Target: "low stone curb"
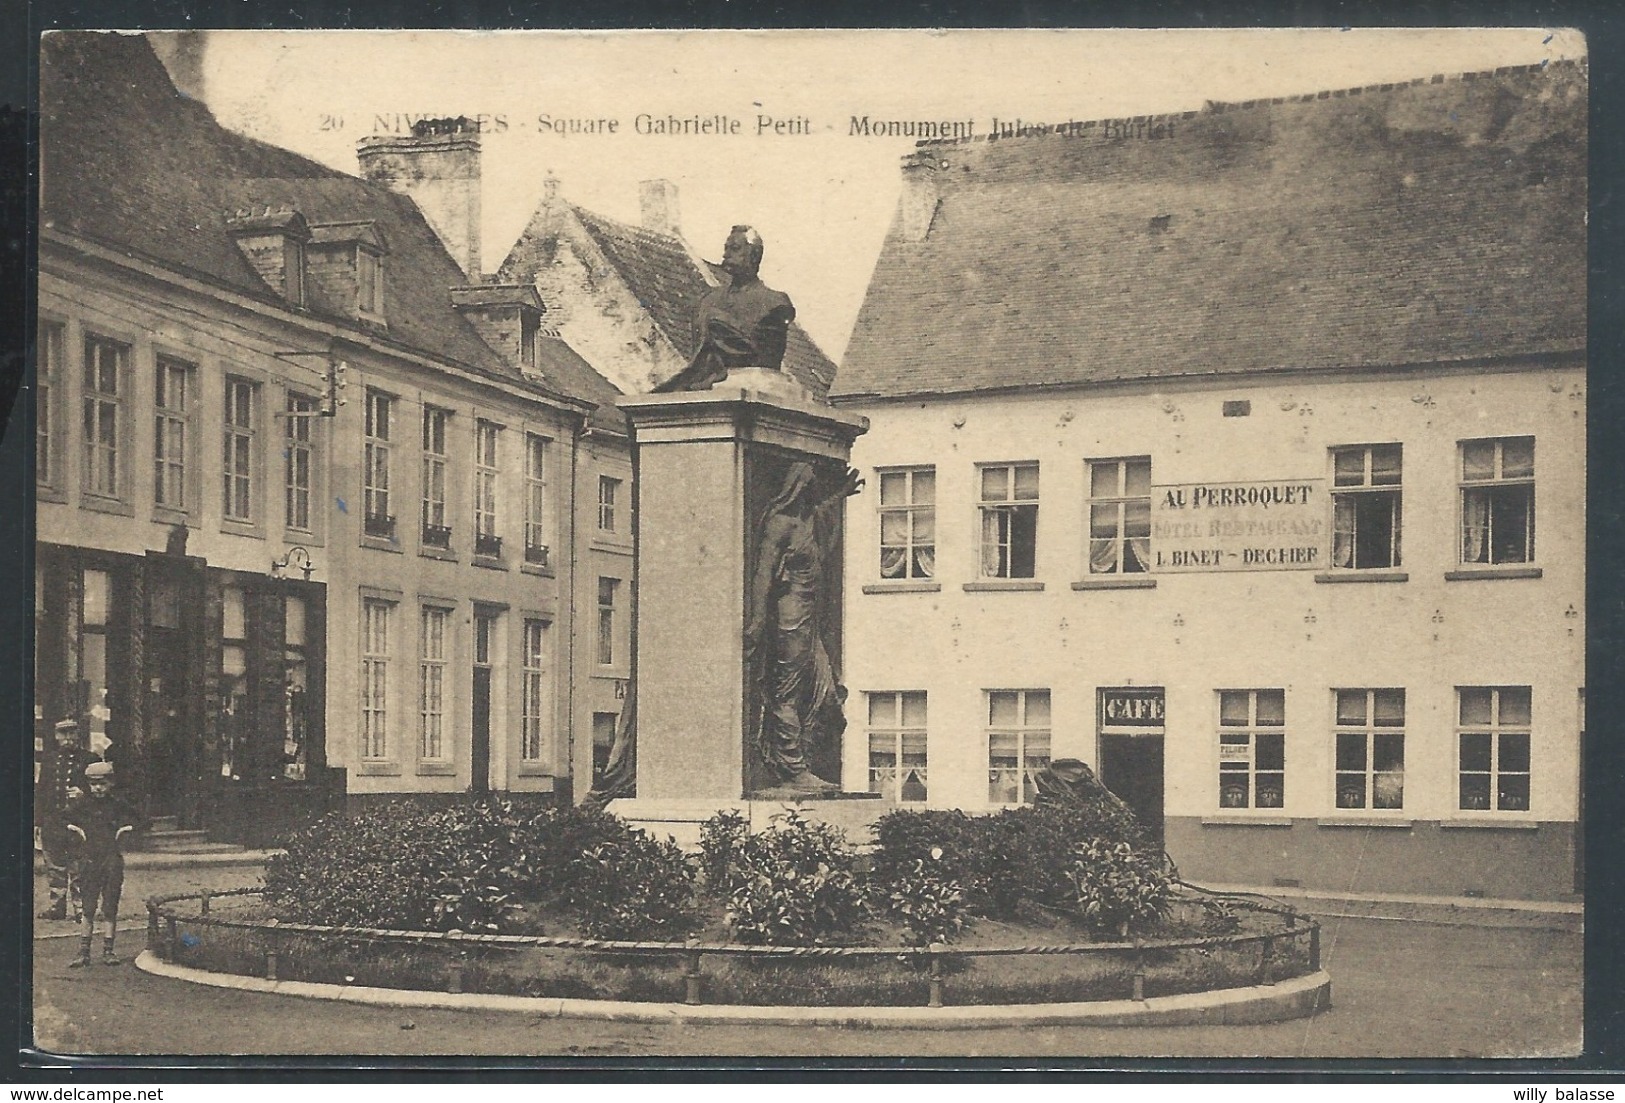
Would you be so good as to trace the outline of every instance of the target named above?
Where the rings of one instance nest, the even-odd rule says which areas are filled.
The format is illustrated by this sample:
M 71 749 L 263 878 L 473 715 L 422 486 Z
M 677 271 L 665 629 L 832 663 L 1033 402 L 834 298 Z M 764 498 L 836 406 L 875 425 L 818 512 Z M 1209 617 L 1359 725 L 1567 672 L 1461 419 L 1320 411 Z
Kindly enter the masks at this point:
M 793 1025 L 920 1029 L 971 1029 L 1013 1025 L 1054 1026 L 1070 1025 L 1145 1026 L 1254 1024 L 1306 1017 L 1331 1006 L 1331 977 L 1324 971 L 1261 986 L 1156 998 L 1079 1003 L 921 1007 L 780 1007 L 646 1003 L 462 993 L 458 994 L 295 981 L 281 981 L 201 970 L 166 962 L 149 950 L 135 958 L 136 968 L 153 975 L 221 988 L 384 1007 L 515 1012 L 542 1017 L 610 1021 L 745 1025 Z

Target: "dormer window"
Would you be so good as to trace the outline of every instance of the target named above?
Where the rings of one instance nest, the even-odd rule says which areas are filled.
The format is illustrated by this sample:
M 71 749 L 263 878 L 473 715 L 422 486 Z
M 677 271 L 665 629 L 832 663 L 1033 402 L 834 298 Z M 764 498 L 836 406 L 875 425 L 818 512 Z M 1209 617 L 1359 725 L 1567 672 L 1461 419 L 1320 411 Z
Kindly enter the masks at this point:
M 306 305 L 306 243 L 312 235 L 303 217 L 294 209 L 263 206 L 235 211 L 227 216 L 228 231 L 244 257 L 270 289 L 280 295 L 288 304 L 298 307 Z
M 385 240 L 372 220 L 312 225 L 311 239 L 306 249 L 309 260 L 307 268 L 308 289 L 313 308 L 346 316 L 377 326 L 386 324 L 383 285 L 383 262 L 388 250 Z
M 533 285 L 513 284 L 483 284 L 450 288 L 452 303 L 488 346 L 512 367 L 527 376 L 541 375 L 540 340 L 543 334 L 542 319 L 546 308 Z

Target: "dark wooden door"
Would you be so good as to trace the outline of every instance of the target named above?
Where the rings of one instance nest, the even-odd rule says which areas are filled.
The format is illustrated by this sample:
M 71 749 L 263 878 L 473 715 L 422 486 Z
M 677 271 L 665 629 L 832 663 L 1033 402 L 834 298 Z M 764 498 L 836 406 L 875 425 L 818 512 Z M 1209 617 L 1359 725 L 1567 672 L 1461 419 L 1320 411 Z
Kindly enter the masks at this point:
M 1161 734 L 1133 734 L 1101 733 L 1101 781 L 1128 805 L 1160 846 L 1163 839 L 1164 759 L 1164 742 Z

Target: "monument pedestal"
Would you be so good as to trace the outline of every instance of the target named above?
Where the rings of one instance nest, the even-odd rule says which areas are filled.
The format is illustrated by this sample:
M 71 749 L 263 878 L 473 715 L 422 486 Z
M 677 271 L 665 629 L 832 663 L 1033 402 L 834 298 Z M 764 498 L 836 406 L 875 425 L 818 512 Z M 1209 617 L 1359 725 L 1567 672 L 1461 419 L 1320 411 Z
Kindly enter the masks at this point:
M 781 783 L 756 753 L 756 735 L 762 713 L 759 673 L 754 681 L 744 638 L 765 517 L 796 464 L 810 466 L 819 496 L 840 495 L 853 439 L 867 429 L 867 420 L 823 404 L 778 370 L 739 368 L 709 390 L 623 397 L 619 402 L 632 424 L 637 468 L 638 567 L 636 616 L 637 796 L 615 802 L 612 811 L 636 822 L 651 822 L 645 812 L 705 809 L 695 822 Z M 841 536 L 837 519 L 834 531 L 819 534 L 824 549 L 815 628 L 834 670 L 840 670 Z M 813 772 L 839 783 L 841 763 L 838 738 L 833 746 L 812 746 L 807 757 Z M 839 502 L 829 515 L 840 517 Z

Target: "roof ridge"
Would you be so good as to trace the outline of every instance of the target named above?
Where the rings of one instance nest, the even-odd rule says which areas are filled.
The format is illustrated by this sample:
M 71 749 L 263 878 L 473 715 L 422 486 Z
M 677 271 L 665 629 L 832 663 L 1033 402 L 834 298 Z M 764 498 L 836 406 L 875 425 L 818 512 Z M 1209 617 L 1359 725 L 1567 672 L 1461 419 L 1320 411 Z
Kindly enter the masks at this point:
M 1069 120 L 1063 123 L 1020 125 L 1014 134 L 1003 135 L 992 133 L 956 138 L 933 138 L 916 140 L 916 149 L 956 147 L 1020 139 L 1073 135 L 1090 132 L 1108 123 L 1155 123 L 1160 121 L 1187 120 L 1203 115 L 1218 114 L 1290 103 L 1302 103 L 1380 93 L 1411 87 L 1471 82 L 1483 79 L 1586 66 L 1588 57 L 1544 59 L 1540 62 L 1470 71 L 1439 73 L 1402 80 L 1237 101 L 1207 100 L 1201 109 L 1175 110 L 1130 116 L 1108 116 L 1087 120 Z

